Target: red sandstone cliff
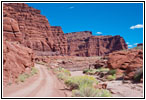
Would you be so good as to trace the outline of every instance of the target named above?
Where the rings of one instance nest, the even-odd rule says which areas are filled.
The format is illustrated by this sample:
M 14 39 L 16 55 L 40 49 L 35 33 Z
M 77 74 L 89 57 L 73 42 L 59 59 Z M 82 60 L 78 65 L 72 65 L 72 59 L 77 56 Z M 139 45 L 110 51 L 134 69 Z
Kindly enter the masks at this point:
M 18 24 L 19 25 L 15 28 L 19 27 L 20 30 L 16 30 L 22 32 L 22 36 L 23 40 L 21 42 L 23 45 L 32 49 L 39 52 L 39 54 L 43 52 L 58 52 L 62 55 L 67 53 L 67 46 L 65 38 L 63 34 L 64 34 L 61 28 L 62 27 L 51 27 L 46 17 L 40 14 L 40 10 L 38 10 L 28 6 L 27 4 L 19 3 L 6 3 L 8 4 L 4 4 L 3 9 L 3 16 L 8 18 L 13 18 Z
M 3 76 L 4 86 L 5 86 L 10 83 L 12 83 L 16 81 L 19 75 L 26 71 L 26 69 L 29 69 L 34 66 L 34 55 L 32 50 L 20 44 L 22 42 L 23 38 L 22 34 L 19 29 L 17 21 L 12 18 L 8 17 L 4 17 L 3 20 Z
M 119 35 L 115 36 L 92 36 L 92 32 L 88 31 L 84 31 L 82 32 L 78 32 L 68 33 L 64 35 L 67 37 L 68 45 L 68 55 L 75 56 L 98 56 L 96 55 L 100 56 L 110 53 L 114 51 L 120 50 L 127 49 L 127 45 L 122 37 L 118 36 Z
M 4 23 L 6 23 L 4 26 L 4 30 L 6 30 L 7 31 L 3 33 L 6 38 L 6 40 L 15 41 L 17 41 L 29 48 L 33 49 L 34 53 L 38 55 L 46 55 L 44 56 L 53 55 L 61 55 L 82 56 L 94 56 L 98 55 L 99 56 L 107 54 L 113 51 L 125 49 L 127 49 L 127 46 L 123 38 L 119 36 L 92 36 L 92 32 L 88 31 L 80 32 L 76 32 L 72 33 L 64 34 L 61 28 L 62 27 L 54 26 L 50 26 L 50 25 L 46 17 L 40 14 L 40 11 L 31 7 L 30 8 L 27 4 L 19 3 L 8 3 L 3 6 Z M 13 30 L 13 34 L 9 34 L 9 30 Z M 9 23 L 7 21 L 11 19 L 12 19 Z M 13 24 L 11 24 L 11 21 L 13 21 Z

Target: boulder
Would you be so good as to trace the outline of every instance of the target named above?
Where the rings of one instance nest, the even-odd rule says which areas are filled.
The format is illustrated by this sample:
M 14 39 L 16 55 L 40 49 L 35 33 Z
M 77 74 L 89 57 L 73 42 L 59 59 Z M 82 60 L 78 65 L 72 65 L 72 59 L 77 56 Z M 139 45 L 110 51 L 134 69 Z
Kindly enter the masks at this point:
M 113 69 L 117 69 L 117 74 L 121 74 L 124 73 L 125 75 L 125 77 L 123 78 L 128 79 L 133 79 L 135 73 L 137 69 L 142 68 L 143 66 L 143 51 L 140 49 L 132 49 L 130 50 L 126 50 L 114 52 L 109 54 L 109 58 L 107 64 L 109 68 Z

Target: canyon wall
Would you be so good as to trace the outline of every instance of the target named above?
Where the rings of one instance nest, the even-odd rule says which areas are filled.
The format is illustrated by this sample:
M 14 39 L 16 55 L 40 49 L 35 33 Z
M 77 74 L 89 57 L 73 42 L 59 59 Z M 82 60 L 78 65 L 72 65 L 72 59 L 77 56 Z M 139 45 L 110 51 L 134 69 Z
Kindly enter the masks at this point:
M 15 19 L 8 17 L 4 17 L 3 20 L 3 78 L 4 86 L 8 86 L 7 85 L 17 81 L 18 76 L 23 73 L 27 71 L 25 70 L 31 70 L 31 66 L 32 68 L 34 65 L 34 54 L 32 50 L 33 49 L 30 49 L 21 44 L 20 44 L 23 40 L 23 35 L 20 31 L 17 21 Z
M 73 56 L 100 56 L 110 53 L 114 51 L 120 50 L 127 49 L 127 45 L 122 37 L 118 36 L 120 35 L 114 36 L 92 36 L 92 32 L 88 31 L 84 31 L 82 32 L 78 32 L 68 33 L 64 35 L 67 37 L 68 47 L 68 55 Z
M 4 26 L 4 30 L 8 31 L 3 34 L 6 38 L 6 40 L 15 41 L 17 41 L 27 47 L 33 49 L 33 50 L 36 55 L 43 56 L 55 56 L 60 55 L 81 56 L 99 56 L 104 55 L 117 50 L 127 49 L 127 46 L 123 38 L 119 36 L 92 36 L 92 32 L 89 31 L 77 32 L 70 33 L 64 34 L 61 27 L 57 26 L 50 26 L 50 25 L 46 17 L 40 14 L 40 10 L 38 10 L 28 6 L 27 4 L 19 3 L 7 3 L 3 5 L 3 10 L 4 22 L 6 23 Z M 11 19 L 13 23 L 12 25 L 10 21 L 9 20 L 10 24 L 6 21 Z M 9 34 L 9 30 L 13 30 L 13 34 Z
M 60 55 L 65 55 L 67 52 L 67 47 L 66 41 L 63 34 L 64 34 L 61 28 L 62 27 L 54 27 L 50 26 L 50 25 L 46 17 L 40 14 L 40 10 L 38 10 L 28 6 L 27 4 L 19 3 L 7 3 L 3 5 L 3 13 L 4 19 L 5 17 L 14 19 L 18 24 L 19 30 L 22 34 L 22 39 L 21 44 L 22 44 L 27 47 L 32 49 L 37 52 L 37 51 L 41 53 L 42 52 L 59 52 Z M 5 36 L 5 33 L 4 34 Z

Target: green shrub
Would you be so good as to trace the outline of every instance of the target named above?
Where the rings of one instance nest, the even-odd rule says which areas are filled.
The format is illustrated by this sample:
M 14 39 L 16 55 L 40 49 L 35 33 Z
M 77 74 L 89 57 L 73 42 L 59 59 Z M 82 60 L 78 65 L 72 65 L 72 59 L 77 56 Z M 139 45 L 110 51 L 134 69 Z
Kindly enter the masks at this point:
M 69 70 L 63 68 L 62 71 L 65 75 L 70 76 L 71 76 L 71 74 Z
M 72 96 L 75 97 L 111 97 L 111 93 L 107 90 L 103 90 L 102 88 L 102 90 L 96 89 L 92 87 L 82 87 L 78 90 L 73 90 L 72 92 Z
M 46 68 L 49 70 L 52 68 L 48 67 Z
M 71 74 L 69 70 L 59 67 L 60 68 L 55 68 L 54 71 L 56 73 L 60 73 L 58 72 L 63 73 L 66 75 L 70 76 Z
M 86 74 L 92 75 L 96 74 L 97 70 L 95 69 L 91 69 L 87 71 Z
M 63 68 L 59 67 L 60 68 L 55 68 L 54 71 L 56 74 L 58 78 L 59 79 L 64 80 L 68 78 L 70 75 L 71 77 L 71 75 L 70 71 L 67 70 Z
M 86 75 L 84 76 L 77 76 L 69 77 L 65 82 L 66 85 L 70 87 L 70 89 L 75 89 L 80 88 L 80 87 L 85 85 L 88 86 L 92 86 L 94 82 L 95 83 L 97 84 L 98 83 L 96 79 L 95 78 L 91 76 Z
M 102 72 L 108 72 L 109 70 L 109 68 L 100 68 L 98 69 L 97 70 L 97 71 Z
M 37 70 L 34 66 L 33 68 L 32 66 L 31 71 L 29 74 L 25 73 L 23 73 L 18 76 L 18 80 L 16 81 L 20 82 L 23 82 L 28 78 L 33 75 L 38 73 L 38 68 Z
M 18 77 L 18 81 L 23 82 L 31 75 L 24 73 L 22 75 L 21 73 Z
M 116 74 L 116 70 L 114 69 L 112 69 L 108 71 L 108 74 L 112 75 Z
M 100 96 L 103 97 L 111 97 L 111 95 L 110 91 L 103 89 L 101 89 L 100 92 Z
M 85 73 L 89 72 L 90 69 L 85 69 L 84 68 L 83 73 Z
M 31 70 L 31 75 L 33 75 L 38 73 L 38 69 L 37 69 L 34 67 L 32 67 Z
M 38 63 L 36 64 L 47 65 L 47 63 L 40 61 L 35 63 Z
M 115 80 L 116 78 L 116 74 L 112 75 L 109 75 L 107 76 L 107 80 L 112 81 L 110 80 Z
M 109 68 L 99 68 L 97 69 L 85 69 L 84 68 L 83 73 L 93 75 L 99 72 L 108 72 L 109 70 Z
M 63 73 L 57 73 L 58 80 L 59 79 L 64 80 L 68 78 L 68 76 Z

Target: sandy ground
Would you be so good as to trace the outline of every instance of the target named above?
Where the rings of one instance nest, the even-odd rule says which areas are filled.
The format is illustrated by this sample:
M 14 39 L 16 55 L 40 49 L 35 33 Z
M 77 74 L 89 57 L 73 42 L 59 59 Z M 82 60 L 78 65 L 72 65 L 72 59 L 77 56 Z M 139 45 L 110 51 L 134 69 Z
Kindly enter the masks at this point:
M 143 97 L 143 84 L 141 83 L 133 84 L 129 82 L 130 83 L 124 83 L 123 85 L 122 81 L 116 80 L 114 81 L 110 81 L 106 82 L 107 84 L 107 89 L 111 91 L 113 93 L 112 96 L 115 97 Z
M 84 75 L 82 71 L 71 71 L 71 76 L 84 76 L 85 74 Z
M 64 86 L 63 86 L 52 72 L 47 70 L 47 67 L 46 67 L 42 65 L 36 64 L 35 67 L 39 70 L 39 74 L 33 77 L 22 84 L 16 85 L 17 84 L 7 87 L 5 87 L 3 92 L 3 96 L 6 97 L 65 97 L 66 95 L 64 91 L 61 90 L 64 89 Z

